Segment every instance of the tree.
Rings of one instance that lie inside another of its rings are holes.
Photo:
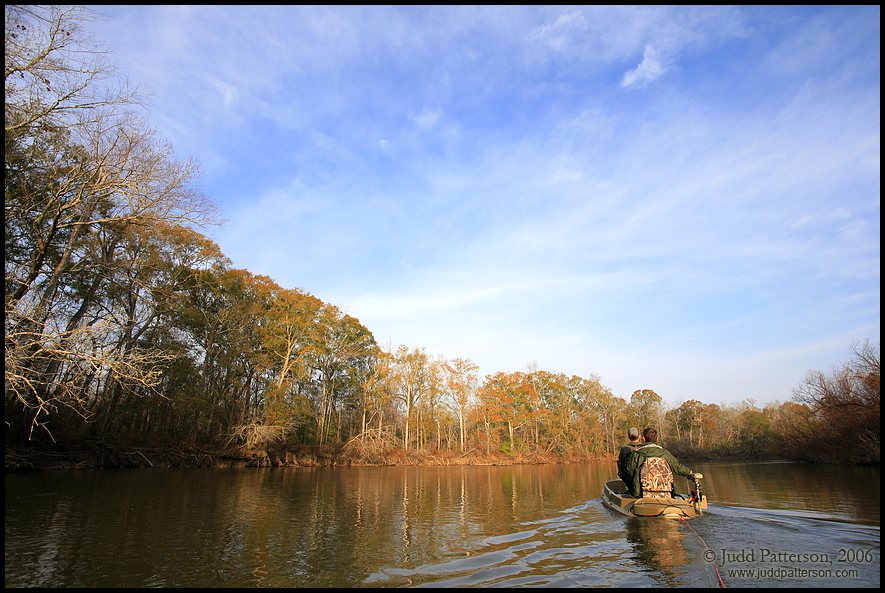
[[[657,393],[650,389],[635,390],[631,396],[630,407],[636,424],[641,430],[650,426],[655,426],[661,432],[663,428],[662,421],[665,413],[663,399]]]
[[[139,348],[149,348],[168,357],[180,355],[174,344],[172,325],[180,321],[177,311],[186,300],[184,293],[199,279],[214,288],[216,277],[229,263],[216,244],[191,229],[179,225],[158,223],[154,225],[109,225],[93,236],[99,241],[97,248],[104,254],[101,258],[81,257],[80,264],[100,263],[92,273],[80,275],[91,279],[89,289],[81,299],[79,309],[69,321],[69,328],[82,312],[92,312],[91,321],[101,319],[114,329],[114,350],[124,356]],[[138,416],[149,416],[147,410],[152,406],[142,403],[144,394],[137,389],[124,390],[121,381],[106,381],[108,389],[94,398],[90,406],[96,420],[94,424],[97,434],[102,435],[121,430],[131,433],[147,428]],[[196,392],[209,393],[213,391],[203,379],[194,385]],[[206,361],[213,355],[215,339],[211,344],[200,344],[206,347]],[[204,368],[203,378],[211,376]],[[106,317],[102,311],[115,313]],[[217,325],[207,325],[215,332]]]
[[[537,408],[538,398],[537,392],[526,374],[522,373],[506,373],[500,372],[486,378],[483,388],[485,400],[492,405],[493,414],[506,424],[508,431],[510,452],[515,452],[517,447],[515,435],[517,429],[531,421]]]
[[[264,390],[271,362],[263,350],[260,321],[266,318],[269,307],[267,296],[271,286],[276,286],[267,277],[253,275],[244,270],[232,270],[222,263],[207,268],[193,267],[182,261],[175,266],[177,273],[176,289],[165,292],[157,298],[160,305],[172,317],[171,326],[188,337],[185,346],[187,356],[198,371],[198,375],[194,380],[170,382],[166,397],[181,403],[180,407],[197,414],[198,420],[189,423],[194,427],[203,426],[205,431],[201,436],[211,439],[218,433],[226,434],[243,424],[251,424],[259,412],[260,404],[257,394]]]
[[[751,457],[764,456],[768,451],[769,442],[773,433],[768,417],[761,411],[755,408],[751,408],[743,411],[740,416],[741,429],[741,436],[740,449],[743,454]]]
[[[476,404],[471,410],[471,415],[475,417],[476,422],[481,424],[483,428],[483,439],[486,456],[490,456],[492,444],[497,445],[499,438],[496,425],[502,418],[498,396],[497,385],[487,376],[476,392]]]
[[[810,409],[814,415],[814,440],[807,444],[819,458],[830,461],[878,463],[880,458],[880,362],[879,347],[866,342],[853,347],[853,357],[828,375],[818,371],[810,372],[803,383],[794,390],[794,399]]]
[[[276,362],[276,389],[285,391],[286,386],[307,375],[305,353],[311,339],[310,335],[322,302],[318,299],[297,289],[286,289],[275,287],[272,294],[271,303],[263,328],[264,338],[264,346]]]
[[[372,440],[380,443],[384,443],[384,421],[385,415],[393,417],[396,388],[394,382],[394,362],[392,353],[379,349],[375,357],[369,359],[362,385],[364,395],[363,404],[363,417],[361,433],[364,436],[371,436]],[[373,429],[369,427],[377,421],[377,427]]]
[[[426,393],[429,387],[429,358],[423,349],[416,348],[410,349],[402,344],[397,350],[394,360],[394,378],[396,386],[398,399],[405,405],[405,423],[403,437],[403,448],[409,448],[411,443],[410,427],[411,423],[412,410],[416,408],[418,403]]]
[[[340,392],[349,389],[356,398],[359,391],[359,370],[367,368],[370,359],[376,355],[377,347],[371,333],[354,318],[344,314],[334,305],[324,304],[319,307],[310,342],[305,349],[305,360],[319,386],[319,395],[318,434],[320,444],[324,444]]]
[[[5,5],[5,132],[7,138],[44,137],[44,133],[66,131],[73,134],[94,116],[110,113],[124,116],[127,112],[122,108],[138,102],[138,95],[117,79],[112,68],[102,60],[102,51],[87,41],[79,24],[89,17],[89,10],[79,6],[33,6]]]
[[[677,410],[676,421],[677,434],[688,432],[689,447],[703,447],[703,426],[702,421],[705,410],[705,404],[697,400],[687,400]],[[696,434],[698,439],[697,444],[695,441]]]
[[[117,250],[158,235],[163,225],[211,223],[215,214],[209,202],[192,187],[197,165],[175,159],[171,147],[158,142],[129,109],[135,96],[122,85],[114,85],[111,70],[101,61],[99,52],[84,41],[77,25],[84,11],[76,7],[7,6],[5,69],[5,373],[7,422],[28,427],[28,434],[64,408],[86,418],[90,415],[87,386],[93,389],[103,381],[114,389],[143,393],[155,390],[169,355],[136,337],[135,319],[150,320],[150,295],[133,285],[113,284],[112,278],[135,280],[137,276]],[[140,326],[147,332],[151,323]]]
[[[436,433],[436,449],[440,449],[442,445],[442,438],[443,432],[442,425],[446,415],[443,401],[443,397],[446,392],[446,362],[443,357],[439,356],[430,361],[428,376],[428,386],[426,398],[426,407],[429,413],[427,420],[433,427]]]
[[[792,401],[788,401],[770,410],[766,407],[766,412],[770,419],[770,423],[774,430],[778,454],[784,458],[805,461],[810,461],[814,459],[814,452],[809,449],[809,445],[815,443],[816,421],[814,411],[807,405]]]
[[[457,358],[445,364],[447,388],[457,410],[461,451],[465,451],[465,419],[467,408],[478,386],[478,373],[479,367],[469,359]]]

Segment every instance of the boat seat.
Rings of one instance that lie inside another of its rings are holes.
[[[671,498],[673,489],[673,473],[668,462],[664,458],[658,457],[649,457],[643,463],[640,469],[640,473],[642,493],[642,497],[649,498]]]

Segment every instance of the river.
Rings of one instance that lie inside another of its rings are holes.
[[[54,471],[5,475],[5,587],[577,587],[655,587],[659,586],[738,587],[878,587],[880,583],[879,467],[712,462],[688,464],[705,475],[703,484],[711,506],[703,516],[686,521],[626,518],[601,505],[601,486],[616,473],[615,463],[513,466],[276,468],[248,469],[153,469]]]

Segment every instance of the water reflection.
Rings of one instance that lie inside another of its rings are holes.
[[[871,476],[788,464],[706,464],[702,466],[712,511],[691,521],[698,535],[678,521],[626,518],[603,507],[599,500],[602,484],[616,472],[614,464],[493,467],[274,468],[246,470],[147,470],[45,473],[6,476],[6,586],[93,587],[241,587],[468,586],[713,586],[700,535],[718,550],[789,538],[790,550],[817,549],[823,533],[830,547],[849,545],[878,549],[878,475],[874,492],[854,489],[855,481]],[[878,563],[873,571],[861,565],[861,577],[848,585],[877,585]]]
[[[685,543],[685,532],[678,520],[648,520],[648,518],[630,518],[627,522],[627,540],[633,545],[636,552],[635,558],[660,580],[659,585],[674,587],[682,584],[681,578],[684,574],[685,568],[689,563],[689,558]]]
[[[880,468],[876,466],[857,466],[817,465],[781,462],[759,463],[720,463],[697,463],[698,470],[705,474],[704,488],[709,500],[721,506],[731,505],[764,509],[809,510],[820,512],[839,519],[876,524],[880,523]]]

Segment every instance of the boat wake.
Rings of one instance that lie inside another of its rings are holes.
[[[848,517],[821,513],[809,510],[764,509],[710,504],[705,520],[692,523],[692,527],[698,529],[708,546],[705,560],[718,566],[728,587],[794,586],[879,586],[880,529],[878,525],[862,524]]]
[[[617,515],[597,499],[566,509],[547,519],[522,523],[516,531],[469,540],[428,563],[383,568],[368,577],[363,585],[377,587],[599,587],[698,586],[702,587],[835,586],[879,586],[879,528],[805,511],[782,511],[713,505],[699,517],[683,521]],[[851,563],[840,550],[856,550]],[[875,562],[863,562],[857,554],[864,554]]]

